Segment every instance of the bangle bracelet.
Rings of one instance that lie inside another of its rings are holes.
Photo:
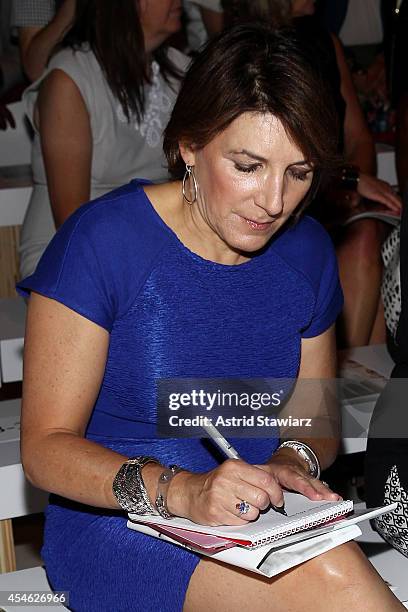
[[[311,477],[315,478],[319,478],[321,471],[320,464],[318,458],[316,454],[311,447],[302,442],[295,440],[287,440],[281,444],[277,449],[278,450],[282,448],[291,448],[298,453],[301,458],[305,461],[308,467],[309,471]]]
[[[128,459],[121,467],[114,478],[112,488],[113,492],[121,508],[128,512],[133,512],[142,515],[155,515],[157,513],[150,500],[142,477],[141,471],[145,464],[152,462],[159,464],[159,462],[154,458],[146,456],[139,456]]]
[[[170,465],[168,469],[164,470],[160,476],[158,482],[157,494],[155,502],[155,506],[158,512],[163,518],[168,519],[173,516],[169,511],[167,505],[167,495],[169,486],[171,481],[176,474],[177,474],[184,469],[176,465]]]

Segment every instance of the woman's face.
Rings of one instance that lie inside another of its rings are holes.
[[[278,229],[285,223],[309,190],[313,175],[312,168],[297,145],[289,139],[281,122],[273,114],[243,113],[202,149],[180,146],[184,161],[193,166],[198,188],[198,197],[191,210],[195,225],[200,231],[203,241],[210,241],[213,252],[226,255],[226,261],[233,253],[250,253],[261,249]]]
[[[145,41],[147,50],[152,51],[162,44],[168,37],[178,31],[181,27],[182,4],[180,0],[137,0],[138,7],[141,25],[144,33]]]
[[[313,15],[315,11],[315,4],[314,0],[292,0],[292,16],[297,17],[309,15]]]

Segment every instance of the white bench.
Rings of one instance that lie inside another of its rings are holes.
[[[0,593],[7,591],[20,592],[24,591],[34,593],[41,593],[51,594],[52,592],[48,583],[44,568],[39,567],[29,569],[0,575]],[[22,606],[14,605],[9,607],[4,600],[5,596],[0,594],[0,608],[6,612],[26,612],[29,610],[48,612],[61,612],[69,609],[62,605],[32,606],[26,605]]]
[[[18,297],[14,298],[0,298],[0,384],[21,381],[23,370],[23,353],[25,326],[26,306],[22,298]]]
[[[32,142],[31,131],[28,125],[23,104],[21,101],[9,105],[8,108],[13,115],[16,126],[14,130],[10,128],[0,133],[0,166],[7,166],[31,163],[31,156]]]
[[[345,433],[342,439],[341,450],[342,454],[348,454],[366,451],[367,438],[367,434],[370,421],[379,393],[372,394],[345,401],[343,401],[341,409],[342,423],[342,428]],[[387,350],[386,345],[373,345],[355,348],[347,350],[347,358],[352,360],[388,379],[394,366],[394,364]],[[346,437],[348,431],[362,432],[358,436]]]
[[[24,219],[31,195],[33,187],[30,185],[3,186],[6,185],[0,174],[0,227],[15,226],[19,226],[23,224]]]
[[[395,187],[398,183],[396,172],[395,157],[395,150],[393,146],[381,143],[376,143],[377,173],[377,177],[388,182]]]
[[[15,554],[11,519],[44,511],[48,498],[47,493],[33,487],[25,478],[20,459],[20,411],[21,399],[0,402],[0,572],[6,572],[15,569]]]
[[[32,190],[31,165],[31,158],[32,140],[25,116],[24,107],[22,101],[8,106],[14,117],[16,125],[16,129],[8,129],[0,133],[0,227],[21,225],[23,221]]]

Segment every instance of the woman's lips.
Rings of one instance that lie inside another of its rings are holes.
[[[266,222],[259,222],[244,218],[244,219],[251,228],[258,231],[266,230],[270,228],[272,224],[272,221]]]

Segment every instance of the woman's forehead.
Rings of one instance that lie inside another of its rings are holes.
[[[301,161],[304,157],[300,147],[294,141],[292,137],[288,133],[280,119],[271,113],[267,112],[263,113],[259,112],[247,112],[241,114],[235,119],[221,132],[215,136],[209,144],[210,148],[215,148],[220,147],[224,149],[228,149],[234,152],[251,152],[260,157],[269,158],[272,154],[276,155],[280,150],[282,154],[294,156]]]

